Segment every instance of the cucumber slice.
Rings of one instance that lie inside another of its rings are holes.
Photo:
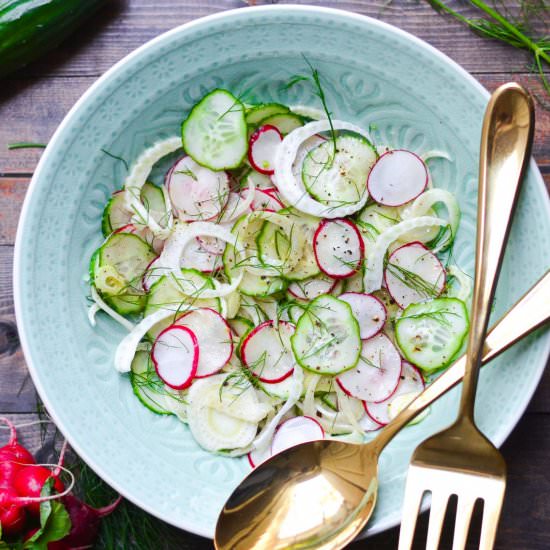
[[[328,140],[313,148],[304,159],[302,167],[302,180],[307,191],[313,198],[322,203],[331,206],[338,206],[357,203],[367,194],[366,177],[371,167],[376,160],[376,155],[370,143],[365,138],[348,135],[344,135],[336,137],[336,152],[334,156],[334,145],[332,140]]]
[[[141,191],[141,199],[147,210],[154,213],[164,213],[166,209],[165,201],[163,192],[161,188],[150,182],[145,182],[145,183]]]
[[[254,324],[250,320],[240,316],[234,318],[227,321],[232,330],[237,336],[239,340],[235,351],[237,356],[240,357],[240,350],[244,339],[250,331],[254,329]]]
[[[292,113],[286,113],[282,114],[276,114],[265,118],[260,121],[259,126],[270,125],[278,129],[283,136],[288,134],[292,131],[304,125],[304,121],[302,117]]]
[[[290,236],[286,234],[282,228],[274,224],[265,221],[256,239],[259,259],[266,266],[272,265],[270,260],[275,259],[279,265],[284,265],[289,259],[289,254],[291,250]]]
[[[239,286],[239,290],[244,294],[248,296],[259,297],[267,297],[282,291],[285,289],[286,285],[285,281],[280,277],[269,275],[255,275],[245,271],[243,278]]]
[[[291,338],[292,348],[297,361],[304,368],[319,374],[326,374],[335,375],[353,368],[358,362],[361,350],[361,344],[359,326],[348,304],[329,295],[322,295],[315,299],[300,318],[294,334]]]
[[[229,92],[222,89],[216,89],[203,97],[201,101],[195,105],[182,125],[182,140],[185,151],[199,164],[213,170],[224,170],[236,168],[242,164],[248,150],[247,127],[242,103]]]
[[[361,211],[356,220],[356,224],[362,234],[367,242],[375,242],[378,236],[386,230],[400,221],[398,208],[379,205],[377,204],[372,204],[367,206]]]
[[[412,304],[405,309],[401,317],[396,322],[395,331],[397,343],[405,358],[425,372],[431,372],[445,367],[450,364],[462,345],[469,328],[468,314],[464,302],[456,298],[438,298],[428,302]]]
[[[257,125],[266,118],[276,115],[289,113],[289,108],[284,105],[276,103],[270,103],[266,104],[262,104],[253,106],[246,111],[246,121],[248,125]]]
[[[131,365],[130,379],[133,391],[136,396],[143,405],[154,413],[162,415],[167,415],[171,414],[164,405],[167,393],[165,385],[156,373],[148,352],[144,351],[138,351],[135,355]]]

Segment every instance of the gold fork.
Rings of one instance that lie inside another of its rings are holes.
[[[426,550],[437,550],[448,501],[452,494],[458,497],[453,544],[453,550],[463,549],[466,543],[472,511],[477,500],[482,499],[484,504],[479,549],[487,550],[493,548],[506,485],[506,464],[501,454],[476,426],[474,416],[474,402],[484,341],[497,279],[521,180],[529,158],[533,134],[534,119],[532,99],[522,87],[512,82],[499,87],[491,97],[483,120],[480,157],[475,274],[471,324],[459,414],[453,425],[420,444],[413,454],[407,477],[398,550],[411,549],[418,512],[424,492],[431,492],[431,505]]]

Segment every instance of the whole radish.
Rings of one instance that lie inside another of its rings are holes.
[[[2,487],[0,490],[0,522],[2,530],[2,536],[6,535],[9,537],[16,535],[22,531],[26,524],[26,513],[24,507],[18,503],[19,499],[18,495],[13,489]]]
[[[68,535],[62,539],[48,544],[48,550],[64,550],[72,548],[92,547],[96,540],[99,532],[100,520],[114,511],[122,499],[120,496],[111,504],[102,508],[97,509],[90,506],[81,501],[73,495],[68,495],[63,497],[62,501],[71,519],[71,529]]]
[[[0,421],[6,423],[10,430],[10,438],[7,444],[0,448],[0,487],[11,487],[16,473],[26,465],[34,464],[35,461],[32,455],[22,446],[18,443],[15,426],[6,418],[0,418]]]
[[[19,470],[15,475],[13,482],[13,487],[20,497],[40,497],[41,491],[45,483],[49,478],[53,477],[55,481],[53,487],[59,493],[63,492],[65,488],[60,479],[53,474],[51,470],[45,467],[37,465],[27,465]],[[26,507],[30,514],[37,517],[40,515],[40,502],[36,501],[28,504]]]

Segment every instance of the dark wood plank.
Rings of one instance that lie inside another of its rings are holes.
[[[15,237],[20,211],[29,183],[29,178],[0,178],[0,245],[13,245],[15,241]]]
[[[20,347],[14,313],[12,279],[13,246],[0,246],[0,412],[36,412],[36,392],[26,366],[22,351]]]
[[[46,78],[38,80],[18,80],[13,82],[16,92],[11,98],[4,88],[0,88],[0,164],[0,175],[32,173],[41,154],[41,149],[30,149],[8,150],[6,144],[19,141],[47,142],[65,115],[76,101],[95,79],[91,77],[77,77],[71,78]],[[550,111],[537,102],[537,117],[534,156],[545,173],[546,181],[550,186]],[[529,89],[534,95],[542,100],[550,100],[544,93],[540,80],[535,75],[519,74],[512,76]],[[492,90],[502,83],[509,80],[513,77],[506,73],[476,75],[483,85]]]
[[[143,43],[167,30],[196,18],[232,8],[245,8],[247,2],[239,0],[148,0],[122,0],[108,2],[90,21],[77,31],[77,37],[68,38],[56,51],[25,69],[22,74],[33,76],[56,75],[100,75],[114,63]],[[512,72],[524,71],[530,62],[527,53],[512,50],[505,45],[475,36],[467,27],[450,17],[436,13],[426,1],[396,0],[389,2],[382,0],[361,1],[353,0],[334,0],[330,1],[294,0],[285,3],[334,7],[371,16],[395,25],[416,35],[440,49],[471,71]],[[465,3],[460,8],[463,13],[471,16],[479,13]],[[258,0],[257,4],[277,4],[276,0]],[[506,0],[498,4],[514,5],[513,0]]]

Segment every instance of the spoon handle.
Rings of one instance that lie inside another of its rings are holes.
[[[516,342],[550,320],[550,269],[507,313],[491,330],[486,337],[482,355],[482,364],[489,362]],[[466,364],[466,355],[463,355],[448,369],[432,383],[393,420],[382,429],[375,440],[379,453],[400,430],[433,402],[460,382],[464,376]]]
[[[527,92],[519,84],[509,83],[498,88],[493,94],[488,104],[483,122],[480,153],[475,274],[470,327],[459,417],[467,417],[474,423],[474,410],[475,396],[485,336],[498,275],[524,171],[529,158],[533,133],[533,103]]]

